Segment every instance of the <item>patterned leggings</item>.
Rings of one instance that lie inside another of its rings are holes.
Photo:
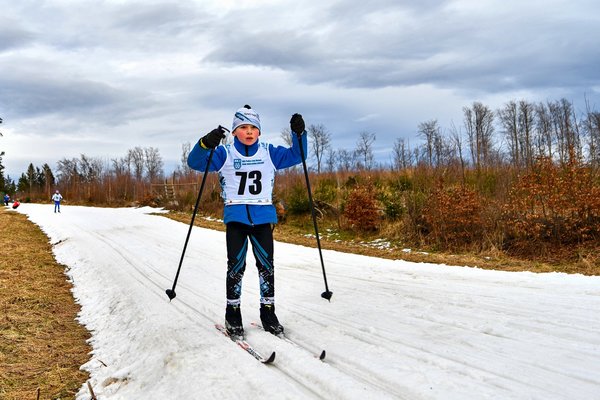
[[[245,271],[246,263],[246,257],[248,246],[248,238],[252,245],[252,250],[255,258],[259,276],[261,298],[260,300],[261,304],[270,304],[274,303],[274,276],[273,253],[273,237],[271,224],[263,224],[252,226],[235,222],[231,222],[227,224],[226,234],[227,252],[228,261],[227,268],[226,290],[227,294],[227,303],[231,305],[239,305],[242,288],[242,279]]]

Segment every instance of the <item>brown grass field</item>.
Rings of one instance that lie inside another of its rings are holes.
[[[87,374],[78,368],[89,360],[91,349],[86,341],[89,337],[88,331],[75,320],[80,307],[75,304],[65,272],[65,267],[55,262],[47,236],[23,215],[1,207],[0,212],[0,226],[2,230],[0,243],[0,400],[59,399],[72,399],[87,378]]]

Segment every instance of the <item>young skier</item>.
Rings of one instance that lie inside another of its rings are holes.
[[[275,313],[273,246],[272,224],[277,223],[276,209],[272,202],[272,195],[276,170],[287,168],[302,162],[298,138],[301,140],[305,155],[307,144],[304,120],[300,114],[294,114],[290,119],[291,134],[293,138],[291,147],[277,146],[260,141],[261,127],[259,115],[250,106],[246,105],[235,112],[231,132],[234,138],[232,144],[220,145],[221,140],[225,137],[224,129],[220,126],[201,138],[189,154],[188,164],[191,168],[201,171],[205,171],[211,150],[215,151],[208,171],[218,171],[222,190],[221,195],[224,201],[224,221],[226,228],[227,266],[225,327],[232,336],[243,336],[244,332],[240,307],[241,299],[242,280],[246,265],[246,256],[249,240],[256,262],[260,284],[260,317],[264,330],[274,334],[280,334],[284,330]]]
[[[6,192],[3,198],[3,199],[5,206],[8,206],[10,199],[10,197]]]
[[[60,203],[63,198],[61,194],[60,195],[59,190],[56,190],[55,194],[52,197],[53,202],[54,200],[54,213],[56,213],[58,211],[60,214]]]

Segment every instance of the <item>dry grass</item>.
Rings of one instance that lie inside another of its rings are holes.
[[[72,399],[89,376],[78,368],[89,360],[90,348],[86,341],[90,335],[75,319],[80,308],[74,302],[63,266],[56,263],[46,236],[23,215],[1,208],[0,213],[0,225],[2,229],[0,242],[0,400],[19,400],[36,399],[39,391],[39,399]]]
[[[445,252],[438,252],[431,249],[413,249],[409,252],[403,251],[403,246],[399,243],[393,243],[392,248],[381,249],[370,246],[360,242],[370,242],[378,238],[379,233],[361,237],[356,233],[351,234],[344,238],[328,237],[327,228],[336,229],[334,225],[329,226],[321,220],[318,227],[320,234],[322,248],[344,252],[390,259],[401,259],[407,261],[476,267],[486,269],[509,271],[553,272],[578,273],[586,275],[600,275],[600,249],[584,249],[574,252],[580,255],[576,258],[572,257],[573,249],[566,251],[554,247],[542,256],[527,259],[523,258],[513,257],[499,250],[482,252],[476,251],[453,254]],[[314,228],[310,219],[295,218],[279,224],[274,231],[274,238],[278,241],[312,247],[316,247],[316,240],[314,236]],[[207,228],[224,231],[225,227],[221,221],[207,220],[200,215],[195,218],[195,225]],[[171,212],[167,214],[158,214],[184,223],[189,224],[191,219],[191,214],[182,212]]]

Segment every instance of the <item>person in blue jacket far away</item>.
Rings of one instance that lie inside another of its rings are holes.
[[[226,227],[227,266],[225,327],[232,336],[244,336],[241,312],[241,300],[242,280],[246,265],[246,255],[249,241],[251,244],[259,275],[260,291],[260,316],[263,327],[266,331],[277,335],[283,333],[284,328],[279,322],[275,312],[273,245],[273,228],[277,221],[276,209],[272,201],[276,170],[284,169],[302,163],[300,143],[305,156],[307,152],[307,141],[304,120],[300,114],[293,114],[290,121],[292,140],[292,147],[276,146],[259,140],[261,133],[261,124],[259,115],[251,106],[246,105],[235,112],[232,127],[233,143],[222,145],[221,141],[225,136],[225,129],[220,126],[202,137],[195,145],[189,155],[187,162],[190,167],[199,171],[206,171],[210,152],[214,151],[208,171],[218,171],[224,204],[224,222]]]

